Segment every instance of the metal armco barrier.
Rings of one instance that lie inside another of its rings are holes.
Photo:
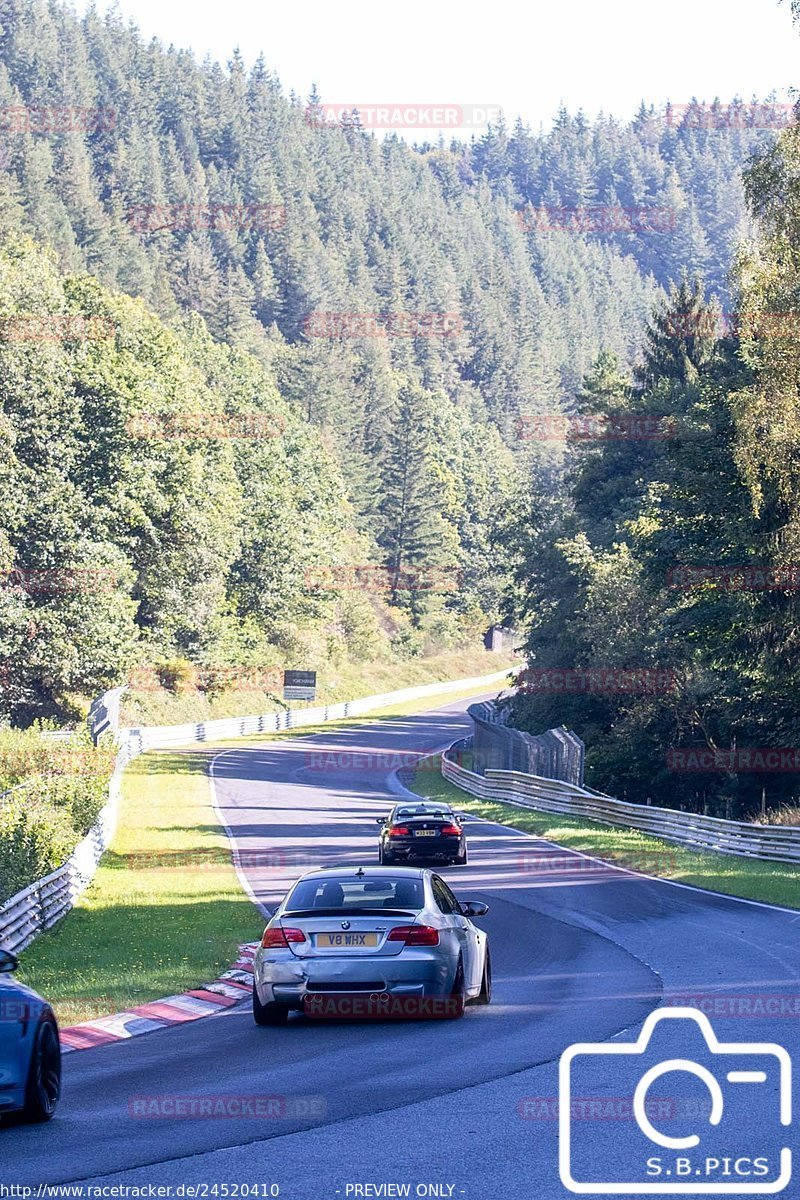
[[[587,818],[601,823],[639,830],[698,851],[706,850],[779,862],[800,864],[800,827],[782,826],[762,826],[664,808],[626,802],[562,781],[515,771],[489,769],[484,775],[467,770],[454,761],[469,746],[470,738],[456,743],[442,757],[442,775],[459,788],[483,799],[502,800],[520,807]]]
[[[490,769],[514,770],[549,778],[564,780],[577,785],[583,785],[585,747],[583,741],[574,733],[563,726],[535,735],[515,729],[507,723],[508,711],[490,701],[471,705],[468,710],[474,724],[473,763],[481,774]]]
[[[93,878],[101,857],[113,838],[116,827],[118,804],[124,768],[132,757],[126,744],[119,751],[110,783],[108,801],[101,811],[95,824],[66,861],[48,875],[25,888],[0,906],[0,947],[16,952],[23,950],[42,932],[56,924],[71,908]]]
[[[0,947],[16,952],[24,949],[42,932],[52,927],[69,911],[91,881],[103,854],[112,841],[116,827],[123,772],[130,761],[146,750],[229,738],[317,724],[358,715],[395,703],[484,685],[488,688],[506,681],[511,669],[485,676],[425,685],[327,706],[293,712],[282,712],[175,726],[119,729],[116,734],[119,750],[109,787],[109,797],[94,826],[62,865],[45,877],[31,884],[0,906]],[[114,689],[91,706],[102,722],[118,708],[121,689]]]
[[[88,718],[88,723],[92,739],[96,746],[103,733],[108,732],[116,735],[119,724],[119,712],[122,694],[128,689],[126,684],[107,692],[92,703]]]

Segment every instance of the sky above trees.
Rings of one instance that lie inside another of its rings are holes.
[[[286,87],[305,97],[315,81],[326,102],[366,104],[371,102],[502,106],[510,124],[520,115],[526,123],[548,127],[560,105],[595,116],[600,110],[623,119],[632,117],[642,98],[657,105],[688,102],[694,95],[703,99],[766,96],[774,87],[782,99],[794,81],[797,48],[788,4],[765,0],[677,0],[663,6],[646,6],[639,0],[576,0],[570,5],[521,5],[515,0],[498,0],[490,7],[473,0],[437,5],[425,0],[405,0],[402,6],[376,5],[373,0],[352,0],[345,9],[324,0],[309,0],[302,4],[263,4],[245,0],[199,5],[189,0],[121,0],[118,11],[131,17],[145,34],[225,60],[237,44],[249,63],[261,53]],[[85,11],[91,0],[79,0],[78,11]],[[100,10],[111,6],[110,0],[97,0]],[[457,134],[468,139],[472,130],[464,127]]]

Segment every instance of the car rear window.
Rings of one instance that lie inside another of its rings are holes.
[[[422,880],[413,878],[395,878],[389,876],[378,879],[356,879],[344,877],[301,880],[287,897],[286,911],[298,912],[319,909],[345,909],[349,910],[389,908],[418,911],[424,907],[424,890]]]
[[[395,819],[401,818],[420,817],[452,817],[452,810],[441,808],[428,807],[428,808],[417,807],[415,808],[408,808],[398,809],[395,814]]]

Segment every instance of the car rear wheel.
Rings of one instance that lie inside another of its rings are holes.
[[[490,952],[487,944],[486,949],[481,989],[474,1003],[485,1005],[491,1003],[492,989],[492,977]]]
[[[261,1004],[257,990],[254,984],[253,991],[253,1015],[255,1023],[260,1026],[282,1025],[288,1021],[289,1010],[285,1005],[274,1003]]]
[[[465,845],[463,852],[457,856],[454,861],[455,865],[466,865],[468,861],[468,855],[466,846]]]
[[[394,861],[394,856],[390,853],[384,850],[382,845],[379,849],[379,863],[382,865],[392,864]]]
[[[61,1083],[61,1054],[57,1027],[52,1017],[45,1016],[39,1023],[34,1041],[22,1115],[26,1121],[40,1123],[49,1121],[53,1117],[60,1097]]]
[[[447,1008],[447,1019],[457,1019],[463,1016],[466,1000],[466,989],[464,969],[461,957],[459,958]]]

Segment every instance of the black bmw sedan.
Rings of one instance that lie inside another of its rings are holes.
[[[415,860],[437,861],[462,865],[467,864],[467,848],[461,815],[454,812],[449,806],[431,801],[397,804],[387,818],[378,818],[377,822],[381,829],[379,837],[379,863],[389,864]]]

